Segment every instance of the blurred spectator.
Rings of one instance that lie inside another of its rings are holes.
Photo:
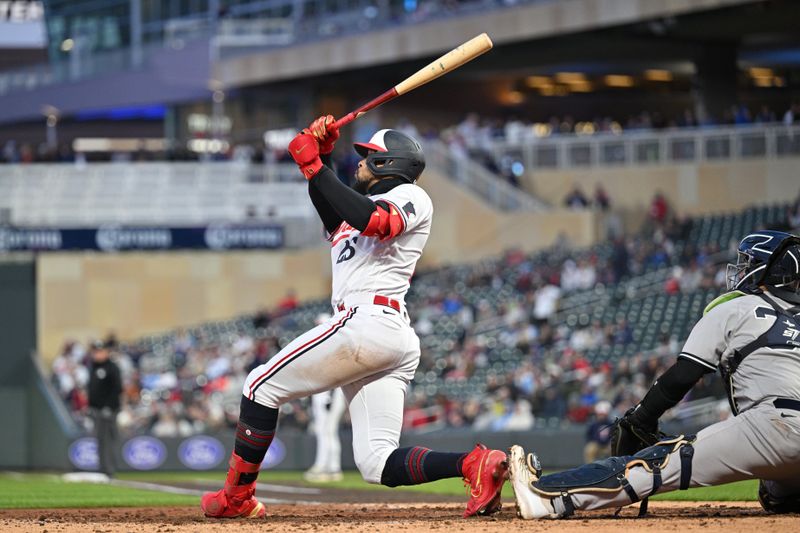
[[[608,211],[611,205],[609,196],[601,183],[597,183],[595,187],[594,198],[593,205],[602,211]]]
[[[567,195],[564,200],[564,205],[569,208],[574,209],[584,209],[589,205],[589,201],[578,184],[575,184],[572,189]]]
[[[796,234],[800,227],[800,195],[788,209],[787,220],[788,229]]]
[[[754,122],[759,123],[765,123],[765,124],[777,122],[777,118],[775,113],[766,105],[762,105],[758,112],[754,118]]]
[[[611,403],[604,400],[597,402],[594,406],[594,417],[592,422],[588,426],[586,434],[586,443],[584,449],[584,463],[587,464],[606,457],[610,456],[611,426],[613,422],[610,417],[611,407]]]
[[[784,114],[782,121],[784,125],[792,125],[796,123],[800,122],[800,102],[793,102]]]
[[[649,215],[650,219],[658,224],[663,224],[665,221],[669,212],[669,207],[665,197],[660,191],[657,191],[652,199],[649,211]]]
[[[282,315],[290,312],[297,308],[299,301],[298,301],[296,293],[294,289],[289,289],[283,299],[280,300],[277,306],[277,310],[278,314]]]

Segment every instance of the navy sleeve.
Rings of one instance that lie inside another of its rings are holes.
[[[704,375],[709,372],[707,367],[692,360],[680,357],[677,362],[658,378],[642,400],[634,413],[634,418],[645,426],[655,425],[664,412],[675,406]]]
[[[327,203],[339,217],[361,232],[366,228],[373,213],[377,208],[375,202],[343,184],[329,167],[323,166],[321,170],[309,180],[311,187],[315,188],[320,193],[321,199]]]

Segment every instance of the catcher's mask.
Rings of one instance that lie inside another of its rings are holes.
[[[728,290],[751,290],[763,285],[775,288],[797,292],[800,287],[800,243],[800,237],[785,232],[766,230],[747,235],[740,243],[737,249],[737,263],[727,265],[727,282]]]
[[[395,176],[403,179],[410,183],[415,183],[425,167],[425,161],[421,146],[416,140],[402,132],[391,129],[382,129],[375,133],[367,143],[355,143],[354,148],[359,155],[364,158],[368,168],[376,176]]]

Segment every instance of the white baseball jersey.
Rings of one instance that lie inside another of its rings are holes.
[[[413,184],[403,184],[395,187],[386,193],[370,196],[373,201],[382,200],[401,215],[404,225],[402,232],[396,237],[382,240],[377,237],[366,237],[346,222],[342,223],[330,237],[333,281],[332,294],[332,303],[334,307],[343,302],[346,297],[362,293],[380,295],[403,301],[410,285],[410,280],[430,233],[433,211],[431,199],[421,187]]]
[[[406,389],[413,378],[420,359],[420,343],[406,312],[372,302],[370,297],[378,295],[402,301],[406,295],[416,263],[421,255],[430,231],[433,212],[432,202],[422,188],[411,184],[402,184],[385,193],[371,196],[372,201],[383,201],[402,218],[403,229],[393,238],[366,237],[344,221],[331,236],[333,277],[333,316],[289,343],[269,361],[249,372],[242,394],[262,405],[275,408],[294,399],[341,387],[349,409],[353,432],[353,452],[356,463],[365,480],[371,483],[380,483],[386,459],[399,445]],[[347,298],[362,301],[347,302]]]

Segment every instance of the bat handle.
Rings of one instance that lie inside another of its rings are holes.
[[[338,128],[351,122],[368,111],[398,96],[399,94],[397,90],[393,87],[382,94],[339,119],[334,124],[336,128]]]
[[[357,116],[357,112],[351,112],[335,121],[333,126],[338,129],[347,124],[353,121]]]

